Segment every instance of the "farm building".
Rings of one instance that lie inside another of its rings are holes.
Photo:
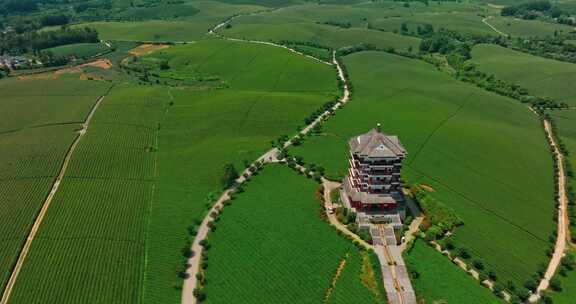
[[[365,223],[359,222],[359,224],[367,224],[371,222],[397,222],[404,217],[404,196],[401,189],[400,174],[403,159],[406,157],[407,153],[397,136],[386,135],[380,131],[380,125],[367,133],[351,138],[348,142],[350,147],[349,170],[343,181],[342,198],[346,206],[358,213],[358,219],[364,219]]]

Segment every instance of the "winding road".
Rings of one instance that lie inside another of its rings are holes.
[[[183,304],[196,304],[197,302],[193,292],[198,285],[198,281],[196,277],[200,270],[200,263],[203,252],[203,248],[199,243],[206,238],[210,229],[207,224],[212,220],[211,215],[214,212],[218,213],[235,190],[239,185],[243,184],[246,180],[245,176],[251,176],[251,173],[247,168],[236,181],[236,185],[224,191],[204,218],[193,241],[191,246],[192,254],[187,263],[189,266],[186,272],[186,277],[183,283],[181,302]],[[332,62],[326,62],[308,55],[305,55],[295,50],[285,46],[276,44],[270,42],[247,40],[224,38],[225,39],[242,42],[263,44],[286,49],[292,52],[321,62],[325,64],[335,65],[339,79],[344,83],[342,96],[330,110],[336,110],[349,101],[351,95],[348,82],[344,70],[338,61],[334,51]],[[284,148],[289,147],[297,136],[308,134],[317,124],[330,117],[332,111],[325,111],[296,135],[282,144]],[[264,164],[278,161],[277,157],[279,152],[277,148],[273,148],[262,155],[252,165],[259,163]],[[217,29],[223,26],[222,23],[209,31],[214,34]]]
[[[34,223],[29,233],[25,243],[21,250],[8,282],[5,288],[1,299],[0,304],[7,304],[21,269],[25,261],[33,241],[49,207],[65,175],[67,169],[76,147],[87,131],[91,120],[94,114],[104,99],[105,96],[99,96],[84,122],[81,129],[78,131],[78,135],[70,147],[65,157],[64,161],[48,195],[45,200],[39,213],[36,218]]]
[[[548,288],[551,279],[554,275],[560,264],[565,252],[567,241],[570,236],[569,231],[569,224],[567,212],[568,204],[568,199],[565,191],[566,177],[564,167],[564,156],[561,152],[555,139],[551,125],[549,121],[545,119],[543,122],[544,129],[549,142],[555,156],[558,170],[558,205],[557,236],[553,254],[545,273],[539,284],[536,292],[530,296],[529,301],[533,303],[537,302],[540,298],[542,292]],[[532,108],[529,109],[535,112]]]

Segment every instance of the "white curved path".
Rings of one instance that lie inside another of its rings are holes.
[[[540,298],[542,291],[546,290],[549,286],[550,279],[554,276],[560,264],[565,252],[567,241],[570,236],[569,231],[569,225],[567,212],[568,204],[568,199],[565,191],[566,177],[564,167],[564,155],[562,154],[554,137],[551,125],[548,120],[544,120],[543,123],[546,134],[552,148],[557,162],[558,172],[558,204],[557,237],[552,258],[551,259],[544,275],[538,286],[537,291],[528,299],[532,303],[537,302]]]
[[[184,280],[183,284],[181,302],[183,304],[196,304],[197,302],[193,292],[198,285],[198,281],[195,274],[199,274],[201,258],[204,249],[199,243],[206,238],[210,230],[208,224],[212,219],[210,215],[213,212],[218,212],[223,206],[225,201],[230,200],[230,194],[233,193],[236,187],[225,190],[207,214],[200,225],[191,247],[193,253],[187,263],[189,267],[186,272],[187,276]],[[336,59],[335,53],[333,53],[333,59],[331,63],[327,63],[316,58],[313,59],[335,66],[337,70],[338,76],[344,84],[343,95],[332,108],[333,111],[339,108],[350,100],[350,92],[348,82],[344,71],[340,64]],[[264,164],[277,161],[278,149],[274,148],[261,155],[252,165],[256,164],[256,162],[260,162]],[[330,111],[326,111],[317,118],[300,132],[299,135],[307,135],[316,125],[330,116]],[[228,39],[230,40],[254,43],[264,44],[276,47],[280,47],[304,56],[309,57],[285,46],[279,45],[273,43],[260,41],[248,41],[236,39]],[[238,186],[245,182],[244,174],[251,175],[250,171],[247,168],[236,181]],[[285,148],[291,146],[291,139],[282,144]]]

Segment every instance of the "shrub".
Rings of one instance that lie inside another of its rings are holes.
[[[561,291],[562,289],[562,287],[560,279],[557,277],[553,277],[550,281],[550,286],[552,290],[557,291]]]
[[[535,291],[537,288],[537,282],[533,279],[529,279],[525,281],[524,286],[527,289],[531,291]]]
[[[196,288],[195,290],[194,288],[193,294],[199,302],[201,302],[205,300],[207,296],[204,290],[200,288]]]
[[[470,258],[470,255],[466,248],[460,248],[457,255],[463,258],[463,259],[467,259]]]
[[[474,268],[479,269],[477,270],[482,270],[484,269],[484,265],[483,265],[482,261],[478,260],[474,260],[473,263]]]

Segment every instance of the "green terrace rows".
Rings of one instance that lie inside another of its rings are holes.
[[[146,224],[153,192],[154,156],[150,148],[165,106],[166,91],[147,89],[131,90],[128,95],[118,94],[129,89],[115,88],[98,109],[85,136],[76,149],[66,174],[36,236],[12,293],[11,303],[54,302],[58,301],[82,303],[101,301],[108,303],[138,303],[142,275]]]
[[[145,290],[145,303],[154,303],[179,300],[181,280],[176,274],[181,270],[181,251],[191,236],[186,235],[187,228],[204,216],[207,204],[211,203],[210,194],[220,190],[220,181],[225,163],[234,163],[238,170],[244,169],[244,163],[253,161],[271,147],[269,142],[281,136],[295,133],[306,117],[327,102],[335,99],[336,89],[336,73],[334,68],[280,48],[248,43],[221,41],[207,41],[179,47],[174,47],[150,56],[167,60],[172,72],[179,75],[212,75],[227,86],[223,89],[198,90],[174,89],[170,91],[173,103],[166,114],[159,133],[158,155],[159,159],[157,190],[150,219],[148,259]]]
[[[471,61],[478,66],[479,70],[486,73],[495,75],[496,78],[515,83],[528,90],[528,92],[536,96],[553,98],[560,102],[564,102],[571,106],[576,106],[576,89],[572,84],[576,76],[576,67],[574,64],[547,59],[531,55],[494,45],[483,44],[475,46],[472,50],[472,57]]]
[[[40,301],[128,303],[162,303],[179,301],[182,281],[178,274],[182,269],[182,249],[186,247],[191,237],[187,228],[204,216],[212,192],[219,191],[223,165],[231,161],[240,170],[245,162],[254,160],[270,147],[270,142],[285,134],[294,134],[306,117],[327,102],[336,99],[336,73],[333,67],[279,48],[263,45],[219,40],[172,47],[148,56],[141,60],[167,60],[169,67],[164,76],[194,79],[194,85],[175,87],[152,85],[138,85],[129,81],[116,85],[98,108],[87,133],[77,147],[64,179],[33,244],[12,294],[11,303],[36,303]],[[202,84],[216,79],[225,85],[215,88]],[[210,79],[204,79],[201,75],[210,75]]]
[[[108,84],[76,81],[28,81],[4,80],[0,83],[0,147],[0,160],[0,200],[2,204],[0,211],[0,220],[3,224],[0,230],[0,286],[4,286],[7,282],[20,251],[36,217],[62,165],[65,156],[90,110],[99,95],[105,94]]]
[[[319,185],[312,180],[291,170],[286,166],[270,165],[253,178],[246,187],[246,192],[240,194],[225,207],[208,239],[211,245],[207,252],[206,285],[207,303],[320,303],[324,298],[329,303],[349,303],[363,301],[367,303],[385,303],[384,294],[378,283],[372,267],[367,253],[361,252],[347,239],[336,234],[336,230],[320,218],[322,205],[316,193]],[[335,286],[326,299],[327,290],[331,285],[335,279]],[[340,273],[336,276],[341,261],[345,261]]]
[[[535,273],[541,263],[547,262],[546,251],[550,245],[548,238],[554,229],[554,186],[552,157],[538,119],[523,105],[516,101],[498,96],[457,81],[422,62],[380,52],[363,52],[343,57],[354,88],[354,99],[323,126],[323,134],[307,139],[303,145],[292,149],[292,153],[303,156],[305,162],[323,166],[331,177],[339,180],[347,170],[348,139],[381,123],[385,132],[398,135],[409,153],[402,176],[407,182],[430,184],[435,190],[431,195],[455,210],[465,224],[457,229],[452,237],[457,247],[467,249],[474,257],[482,260],[488,269],[496,271],[502,281],[513,280],[518,286]]]
[[[479,283],[463,270],[454,265],[450,260],[422,241],[418,239],[405,255],[408,268],[412,275],[412,282],[415,287],[418,298],[430,303],[473,303],[494,304],[503,302],[494,296],[488,289],[480,287]]]

